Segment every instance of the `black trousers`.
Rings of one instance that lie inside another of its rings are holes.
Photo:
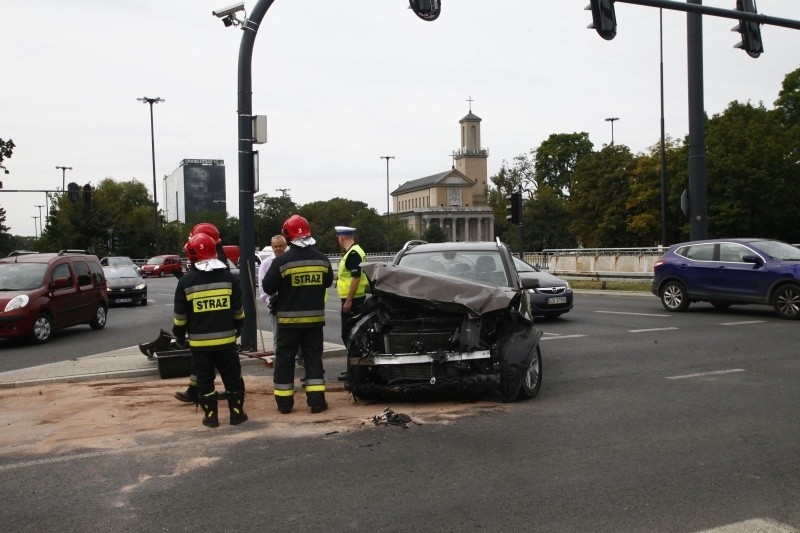
[[[350,331],[354,325],[352,318],[360,313],[360,308],[366,299],[366,295],[358,298],[354,298],[352,301],[350,312],[348,313],[341,312],[341,334],[344,345],[347,347]],[[343,305],[346,299],[341,299],[342,305]]]
[[[244,392],[244,383],[241,373],[241,364],[234,345],[229,347],[215,350],[192,350],[192,363],[197,376],[198,391],[201,396],[215,391],[214,380],[218,371],[227,392]]]
[[[323,327],[301,328],[288,328],[278,326],[278,332],[273,377],[276,401],[280,408],[289,408],[293,405],[294,385],[295,358],[300,348],[304,360],[307,401],[309,405],[324,404],[324,370],[322,358],[323,348]]]

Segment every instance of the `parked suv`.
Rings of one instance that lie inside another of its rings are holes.
[[[0,338],[30,337],[34,342],[43,343],[49,340],[55,330],[80,324],[89,324],[93,330],[101,330],[106,326],[108,304],[106,281],[98,258],[85,252],[63,251],[57,253],[30,253],[0,259]]]
[[[653,294],[660,297],[663,306],[669,311],[678,312],[686,310],[691,302],[708,302],[719,309],[735,304],[762,304],[771,305],[780,317],[786,319],[800,319],[800,250],[789,244],[780,241],[764,239],[713,239],[701,241],[688,242],[672,245],[654,265]]]
[[[178,255],[160,255],[150,258],[141,268],[141,276],[146,277],[152,276],[163,277],[166,275],[172,275],[173,271],[182,270],[182,266],[180,258]]]

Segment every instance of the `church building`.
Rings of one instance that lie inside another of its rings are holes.
[[[471,106],[468,114],[460,120],[460,149],[453,152],[454,164],[450,170],[403,183],[391,193],[396,219],[403,222],[420,238],[431,224],[438,224],[444,231],[450,242],[494,241],[494,224],[493,211],[487,204],[487,166],[488,150],[481,147],[480,124],[482,119],[472,113]]]

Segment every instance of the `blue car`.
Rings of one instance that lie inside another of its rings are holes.
[[[654,265],[654,277],[651,291],[657,296],[668,311],[675,312],[685,311],[692,302],[707,302],[718,308],[726,308],[735,304],[770,304],[781,318],[793,320],[800,318],[800,249],[781,241],[764,239],[743,238],[739,239],[714,239],[681,243],[670,246],[666,253]]]

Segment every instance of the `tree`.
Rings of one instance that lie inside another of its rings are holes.
[[[11,237],[8,233],[9,228],[5,224],[7,215],[6,214],[5,208],[0,205],[0,252],[4,256],[12,250],[11,245]],[[5,175],[10,173],[3,163],[7,159],[11,157],[15,146],[12,140],[5,141],[0,137],[0,170],[2,170]]]
[[[289,195],[285,195],[273,197],[266,195],[259,195],[254,199],[255,211],[255,224],[256,246],[258,250],[265,246],[269,245],[273,236],[281,233],[283,223],[293,214],[299,211],[298,207]]]
[[[572,217],[568,209],[568,200],[558,191],[549,186],[545,185],[537,189],[533,197],[524,204],[523,213],[523,250],[531,250],[547,248],[573,248],[578,244],[569,229]]]
[[[608,146],[582,158],[575,168],[569,203],[569,211],[573,218],[570,228],[579,243],[587,247],[626,247],[631,245],[626,223],[627,215],[626,205],[629,194],[629,176],[634,163],[634,157],[625,145],[617,144]]]
[[[572,178],[576,164],[584,157],[592,153],[593,145],[589,139],[588,133],[584,132],[552,134],[533,151],[535,162],[534,166],[535,180],[537,184],[537,190],[543,186],[547,186],[561,195],[568,196],[571,188]]]
[[[791,131],[780,123],[787,115],[781,112],[766,110],[764,106],[732,102],[723,113],[713,116],[706,128],[706,141],[708,149],[708,203],[709,235],[719,237],[768,237],[794,242],[800,240],[800,215],[797,208],[800,197],[800,166],[795,158],[786,156],[797,148]]]
[[[448,238],[447,235],[441,226],[437,222],[429,225],[423,234],[422,239],[428,242],[434,243],[438,243],[447,242]]]

